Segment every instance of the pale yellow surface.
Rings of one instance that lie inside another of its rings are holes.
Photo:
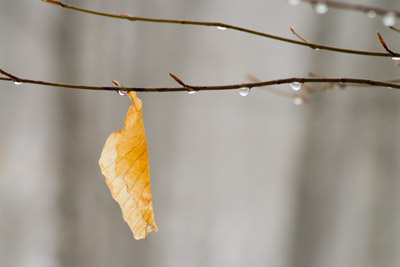
[[[142,116],[142,102],[137,97],[135,92],[130,92],[129,95],[133,103],[128,111],[125,123],[125,128],[117,132],[110,135],[105,144],[99,162],[100,167],[103,174],[106,178],[106,182],[110,189],[112,196],[119,204],[121,208],[123,217],[133,232],[135,239],[145,239],[152,230],[158,231],[154,218],[151,191],[149,166],[147,144]]]

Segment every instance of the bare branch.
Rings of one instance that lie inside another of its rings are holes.
[[[119,14],[119,15],[101,12],[80,8],[70,5],[68,5],[57,0],[42,0],[42,1],[60,6],[60,7],[76,11],[94,15],[137,22],[138,21],[156,23],[172,24],[189,25],[211,27],[229,29],[250,34],[272,39],[293,44],[310,47],[316,50],[324,50],[350,54],[370,56],[383,57],[393,57],[393,55],[389,53],[384,53],[368,51],[357,50],[347,49],[323,45],[320,44],[300,41],[265,33],[249,29],[227,24],[218,22],[191,21],[185,20],[165,19],[149,18],[132,16],[125,14]],[[305,0],[303,1],[313,3],[317,2],[316,0],[312,1],[313,0],[307,1]],[[400,54],[396,56],[400,57]]]
[[[376,86],[377,87],[383,87],[396,89],[400,89],[400,84],[396,83],[375,80],[354,78],[307,78],[298,78],[294,77],[292,78],[279,79],[266,81],[235,84],[215,86],[195,86],[186,84],[182,87],[123,87],[123,91],[152,92],[170,92],[207,91],[228,90],[232,90],[242,88],[249,88],[264,87],[274,85],[288,84],[296,82],[303,84],[306,83],[335,83],[339,85],[352,84]],[[0,72],[9,77],[0,77],[0,80],[7,81],[17,82],[28,84],[34,84],[57,87],[66,88],[90,90],[115,91],[120,91],[122,87],[116,86],[98,86],[82,85],[59,83],[21,78],[19,78],[1,69]],[[12,77],[18,78],[16,80],[12,78]]]

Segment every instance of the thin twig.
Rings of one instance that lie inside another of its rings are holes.
[[[171,73],[169,73],[170,77],[171,77],[179,84],[184,88],[187,88],[187,91],[190,92],[194,93],[198,90],[193,89],[192,86],[189,85],[185,83],[179,78],[175,75]]]
[[[21,79],[1,69],[0,68],[0,73],[10,78],[10,80],[12,80],[14,82],[21,82]]]
[[[396,17],[400,17],[400,11],[395,11],[374,7],[357,4],[347,3],[334,1],[322,0],[301,0],[302,2],[309,3],[314,5],[319,3],[323,3],[327,5],[328,7],[345,10],[359,11],[360,12],[367,13],[371,11],[373,11],[378,15],[384,15],[390,12],[394,13]]]
[[[301,36],[296,32],[294,27],[290,27],[291,32],[301,40],[306,43],[309,43],[309,41]]]
[[[295,77],[291,78],[280,79],[258,82],[213,86],[196,86],[185,84],[185,86],[179,87],[124,87],[123,90],[126,91],[149,92],[166,92],[199,91],[233,90],[234,89],[263,87],[273,85],[289,84],[294,82],[305,83],[335,83],[339,85],[344,84],[359,84],[397,89],[400,89],[400,84],[396,83],[375,80],[354,78],[298,78]],[[115,86],[101,86],[81,85],[51,82],[45,81],[25,79],[23,78],[18,78],[18,82],[29,84],[35,84],[56,87],[78,89],[92,90],[113,91],[117,91],[121,90],[121,87]],[[9,77],[17,77],[0,69],[0,73],[7,74],[8,77],[0,77],[0,80],[15,82],[15,79]]]
[[[304,46],[310,47],[316,50],[326,50],[335,52],[352,54],[361,55],[383,57],[393,57],[393,55],[386,53],[347,49],[323,45],[315,43],[308,43],[274,35],[261,32],[228,24],[217,22],[191,21],[186,20],[164,19],[150,18],[131,16],[127,16],[124,14],[119,15],[101,12],[80,8],[70,5],[68,5],[57,0],[42,0],[42,1],[60,6],[60,7],[76,11],[90,14],[100,16],[131,21],[134,22],[138,21],[156,23],[176,24],[185,25],[190,25],[210,27],[216,27],[220,28],[229,29],[263,37],[294,44]],[[400,57],[400,53],[398,56]]]
[[[393,26],[389,26],[390,29],[399,33],[400,33],[400,29]]]
[[[390,49],[388,47],[386,43],[383,38],[379,32],[376,32],[378,36],[379,40],[381,44],[387,52],[391,54],[394,57],[396,57],[398,54],[394,52]]]
[[[179,78],[175,75],[171,73],[168,74],[179,84],[184,87],[187,87],[187,85]]]

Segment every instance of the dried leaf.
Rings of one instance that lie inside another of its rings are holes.
[[[105,144],[99,162],[100,167],[103,174],[106,178],[106,182],[110,189],[112,196],[119,204],[121,208],[123,217],[130,227],[134,235],[135,239],[144,239],[153,230],[158,231],[154,218],[151,191],[147,144],[142,116],[142,101],[138,98],[133,91],[128,94],[133,103],[128,111],[125,123],[125,128],[117,132],[110,135]]]

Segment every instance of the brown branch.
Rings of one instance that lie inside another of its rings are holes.
[[[175,75],[171,73],[168,74],[176,81],[176,82],[184,87],[187,87],[187,85],[179,78]]]
[[[101,12],[80,8],[70,5],[68,5],[57,0],[42,0],[42,1],[60,6],[60,7],[76,11],[94,15],[118,19],[128,20],[134,22],[140,21],[144,22],[172,24],[189,25],[211,27],[223,29],[229,29],[250,34],[272,39],[293,44],[310,47],[316,50],[323,50],[352,54],[369,56],[386,57],[393,57],[393,55],[386,53],[347,49],[323,45],[315,43],[308,43],[287,38],[265,33],[249,29],[227,24],[218,22],[191,21],[185,20],[165,19],[149,18],[132,16],[128,16],[125,14],[119,14],[119,15]]]
[[[393,26],[389,26],[390,29],[399,33],[400,33],[400,29]]]
[[[269,87],[261,88],[266,90],[269,92],[279,96],[291,99],[295,99],[297,97],[303,97],[303,95],[298,93],[296,93],[292,90],[289,91],[283,90],[277,87],[271,86],[267,86]],[[246,73],[245,77],[250,81],[254,83],[261,82],[258,78],[253,75],[249,73]]]
[[[322,0],[301,0],[302,2],[309,3],[314,5],[322,2],[323,3],[327,5],[328,7],[345,10],[359,11],[360,12],[367,13],[371,11],[374,11],[377,15],[381,15],[382,16],[388,13],[392,12],[394,13],[396,17],[400,17],[400,11],[395,11],[374,7],[357,4],[347,3],[334,1]]]
[[[0,68],[0,73],[10,78],[11,81],[16,82],[21,82],[21,79],[1,69]]]
[[[393,57],[397,57],[398,54],[394,52],[390,49],[389,48],[383,38],[379,32],[376,32],[378,36],[379,40],[381,44],[387,52],[391,54]]]
[[[335,83],[339,85],[350,84],[367,85],[379,87],[383,87],[396,89],[400,89],[400,84],[396,83],[368,79],[348,78],[298,78],[294,77],[292,78],[279,79],[266,81],[235,84],[215,86],[196,86],[185,84],[185,86],[179,87],[124,87],[123,91],[152,92],[177,92],[205,91],[228,90],[243,88],[250,88],[263,87],[273,85],[289,84],[294,82],[305,83]],[[44,81],[19,78],[0,69],[0,72],[9,77],[0,77],[0,80],[16,82],[16,81],[13,77],[17,78],[17,81],[26,84],[33,84],[65,88],[110,91],[120,91],[122,87],[116,86],[98,86],[82,85],[59,83]]]

